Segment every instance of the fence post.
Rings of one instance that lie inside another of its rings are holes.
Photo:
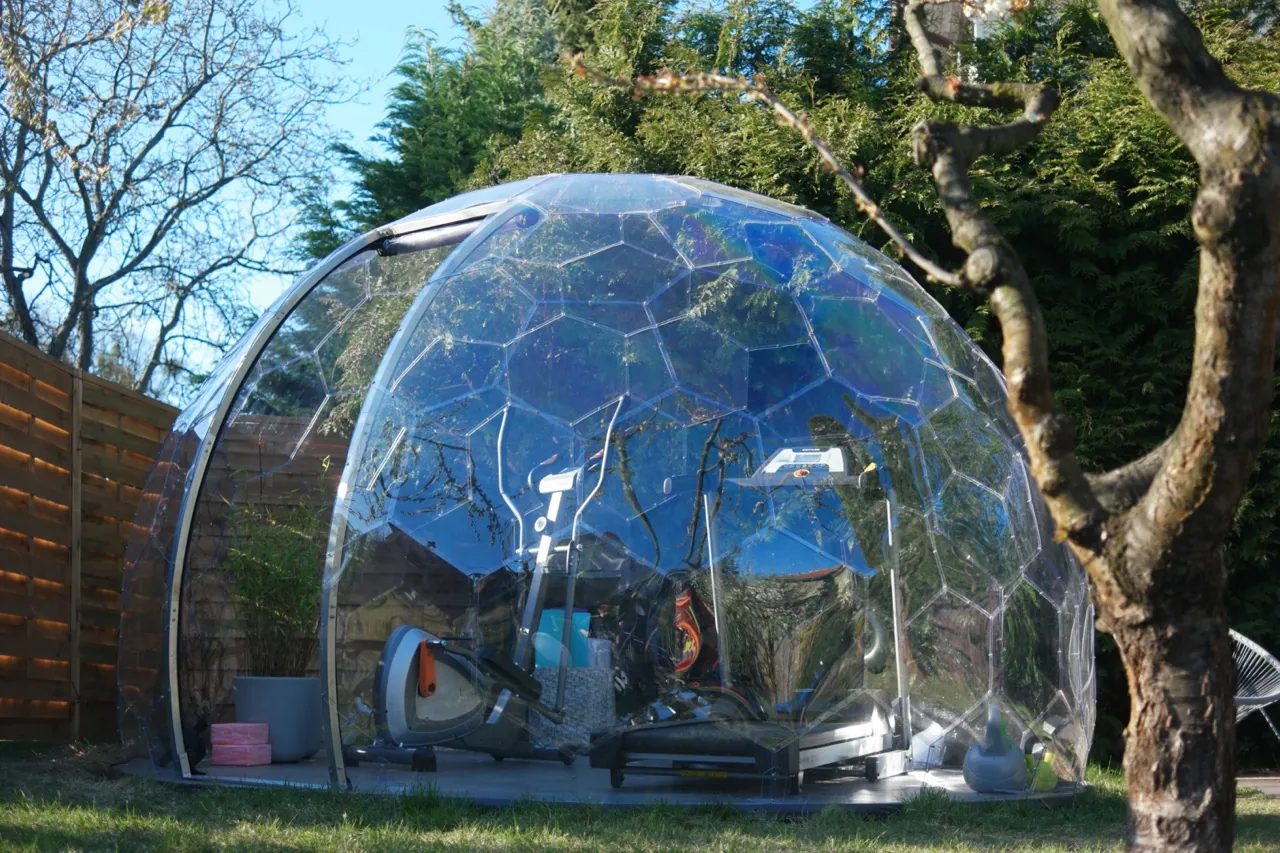
[[[72,451],[70,517],[71,528],[70,625],[70,673],[73,697],[71,728],[71,740],[79,740],[80,734],[82,701],[81,684],[81,608],[82,586],[82,489],[83,473],[82,454],[83,448],[82,433],[83,377],[81,371],[75,369],[73,376],[72,412],[71,425],[71,447]]]

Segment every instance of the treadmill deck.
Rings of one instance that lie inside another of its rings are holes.
[[[619,788],[625,775],[664,775],[705,778],[766,780],[785,785],[789,790],[798,788],[806,770],[835,767],[892,750],[892,735],[883,719],[877,715],[865,723],[819,723],[800,729],[789,723],[764,721],[685,720],[647,724],[593,735],[589,754],[591,767],[610,770],[612,787]]]

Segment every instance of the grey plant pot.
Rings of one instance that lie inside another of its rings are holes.
[[[320,750],[322,735],[322,712],[320,683],[317,677],[272,677],[236,676],[234,682],[236,721],[243,723],[268,723],[273,763],[287,763],[308,760]]]

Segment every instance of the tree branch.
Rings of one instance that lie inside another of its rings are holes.
[[[1174,0],[1100,0],[1100,10],[1142,93],[1186,145],[1201,167],[1200,188],[1190,219],[1201,247],[1192,369],[1182,416],[1148,491],[1134,508],[1129,545],[1151,572],[1167,563],[1158,556],[1172,552],[1180,542],[1211,550],[1222,543],[1265,437],[1273,384],[1277,304],[1280,300],[1280,99],[1272,93],[1245,91],[1232,82],[1206,48],[1198,30]],[[1170,590],[1195,581],[1189,564],[1166,574],[1163,587]]]
[[[181,320],[183,308],[192,291],[187,287],[178,293],[172,312],[168,319],[163,322],[157,336],[146,364],[141,375],[136,382],[136,389],[144,394],[148,392],[155,372],[161,364],[163,353],[171,334]]]
[[[967,85],[940,76],[940,60],[920,20],[921,2],[917,0],[906,9],[907,23],[927,74],[920,87],[937,99],[986,106],[1023,108],[1021,119],[993,129],[924,121],[914,131],[916,159],[932,169],[956,243],[969,257],[960,277],[927,261],[887,220],[879,207],[808,124],[765,88],[762,82],[711,74],[675,75],[669,72],[632,79],[611,78],[586,66],[580,55],[574,58],[576,72],[601,83],[629,89],[638,94],[652,92],[696,94],[711,91],[734,92],[771,108],[783,125],[795,128],[818,153],[825,166],[837,174],[854,195],[860,211],[876,222],[911,259],[937,281],[989,293],[1004,333],[1004,362],[1010,389],[1010,409],[1028,445],[1033,477],[1048,501],[1055,521],[1076,546],[1092,554],[1101,548],[1106,513],[1097,500],[1075,456],[1074,430],[1069,420],[1055,411],[1048,376],[1046,337],[1037,302],[1020,261],[979,206],[968,177],[968,166],[981,155],[1008,151],[1032,139],[1059,104],[1052,88],[1019,84],[992,86]]]
[[[923,20],[921,12],[922,3],[915,3],[904,7],[904,23],[916,54],[925,78],[941,78],[942,58],[931,39]]]
[[[14,193],[7,188],[3,193],[3,200],[0,209],[0,274],[3,278],[5,291],[9,299],[13,314],[17,320],[24,339],[32,346],[39,346],[39,339],[24,289],[25,282],[34,273],[35,265],[28,271],[16,268],[16,254],[14,250]],[[8,181],[8,170],[4,169],[0,176]]]
[[[915,160],[932,171],[955,244],[968,255],[963,274],[964,286],[988,295],[1003,332],[1003,366],[1010,390],[1009,409],[1026,443],[1032,472],[1056,523],[1082,556],[1096,555],[1102,547],[1106,515],[1075,455],[1075,437],[1072,422],[1055,409],[1049,378],[1046,332],[1038,304],[1022,262],[978,203],[967,170],[978,156],[1008,152],[1032,140],[1059,105],[1058,94],[1049,87],[1025,84],[977,85],[942,76],[940,56],[927,35],[922,16],[925,2],[913,0],[904,8],[904,21],[925,76],[917,84],[931,99],[982,107],[1023,109],[1022,118],[991,129],[924,120],[912,131]]]
[[[1158,111],[1202,166],[1222,146],[1221,125],[1222,111],[1245,93],[1226,75],[1220,63],[1207,52],[1201,33],[1176,3],[1165,0],[1100,0],[1099,7],[1120,53],[1126,60],[1140,89],[1151,106]]]
[[[642,76],[632,79],[611,77],[589,67],[579,53],[573,59],[575,71],[599,83],[627,89],[639,94],[651,92],[690,94],[718,91],[736,92],[773,110],[781,124],[796,130],[819,155],[824,167],[836,174],[853,194],[859,211],[875,222],[914,264],[923,270],[929,278],[951,286],[958,286],[962,281],[955,273],[945,270],[922,255],[887,219],[881,209],[852,174],[847,170],[825,142],[813,130],[805,119],[791,110],[764,85],[760,76],[753,83],[745,78],[703,73],[684,75],[675,75],[665,71],[655,76]]]
[[[324,171],[328,141],[317,121],[325,105],[342,99],[346,83],[318,72],[335,61],[332,42],[318,30],[298,37],[286,23],[297,7],[291,1],[265,12],[252,0],[195,0],[182,4],[17,3],[0,25],[0,52],[5,54],[7,72],[0,84],[0,181],[17,209],[12,226],[19,267],[29,247],[56,246],[44,287],[56,305],[37,306],[38,294],[16,309],[26,337],[35,332],[47,353],[62,358],[78,346],[82,362],[105,340],[85,323],[137,335],[137,313],[155,310],[155,320],[144,327],[171,336],[191,322],[195,309],[225,312],[227,256],[240,268],[265,269],[291,219],[289,204],[297,183]],[[176,294],[173,281],[190,291],[175,328],[168,325]],[[15,142],[29,139],[32,153],[14,164]],[[152,344],[148,333],[140,360]]]
[[[1100,503],[1109,514],[1118,515],[1128,511],[1148,492],[1152,483],[1166,461],[1172,442],[1170,437],[1145,455],[1124,465],[1104,473],[1088,475],[1088,479]]]

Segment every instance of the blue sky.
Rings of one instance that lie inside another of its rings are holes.
[[[306,0],[299,4],[298,26],[322,28],[330,36],[351,43],[343,53],[350,61],[348,71],[353,78],[368,83],[370,88],[355,102],[331,108],[329,118],[334,129],[349,134],[349,141],[368,151],[367,140],[382,117],[388,92],[394,83],[392,72],[401,55],[407,30],[414,26],[433,32],[446,45],[460,46],[463,41],[462,31],[452,21],[446,9],[446,0],[373,0],[367,4],[350,0]],[[489,8],[493,0],[463,0],[463,6],[473,13]],[[809,8],[815,0],[800,0],[796,5],[802,9]]]
[[[365,89],[354,101],[329,108],[328,119],[331,128],[361,150],[372,151],[375,147],[368,141],[383,116],[388,94],[395,82],[393,71],[401,55],[409,27],[415,27],[434,32],[441,43],[461,46],[463,40],[462,31],[450,20],[444,0],[374,0],[368,5],[348,0],[307,0],[299,3],[294,23],[295,32],[303,33],[318,27],[331,37],[347,44],[340,54],[348,62],[345,72]],[[251,278],[246,284],[251,304],[260,311],[269,306],[292,279],[276,275],[262,274]],[[344,176],[334,175],[335,194],[343,192]]]
[[[383,114],[387,94],[394,83],[392,72],[402,52],[407,30],[415,26],[435,33],[443,43],[462,44],[462,32],[448,16],[445,0],[378,0],[368,4],[346,0],[307,0],[299,5],[298,26],[322,28],[329,36],[350,43],[342,54],[350,61],[347,70],[352,78],[368,84],[369,88],[355,102],[333,107],[328,117],[334,129],[349,134],[349,141],[362,148]]]

